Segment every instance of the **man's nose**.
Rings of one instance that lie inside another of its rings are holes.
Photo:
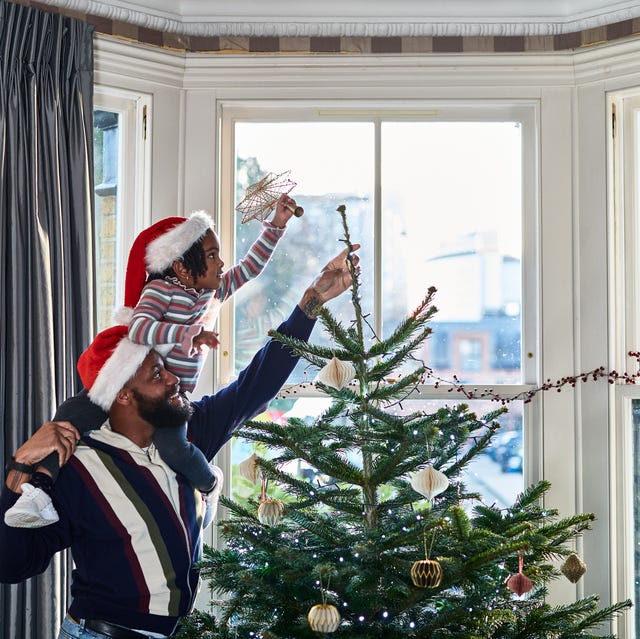
[[[165,368],[166,378],[166,385],[169,386],[173,386],[179,383],[179,377],[172,373],[166,369]]]

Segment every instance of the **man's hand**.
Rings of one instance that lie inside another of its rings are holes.
[[[338,296],[349,288],[352,283],[351,274],[347,260],[350,260],[357,275],[358,271],[359,256],[354,253],[348,254],[350,249],[346,248],[326,265],[305,292],[299,306],[309,318],[316,318],[323,303]],[[359,250],[360,244],[354,244],[353,251]]]
[[[14,456],[14,461],[30,466],[35,466],[51,452],[58,452],[61,467],[68,461],[73,453],[80,438],[80,434],[70,422],[63,421],[57,422],[52,421],[44,424],[17,450]],[[30,479],[28,474],[12,469],[8,474],[6,480],[6,485],[15,492],[21,493],[19,486]]]
[[[64,421],[56,422],[51,421],[44,424],[15,452],[14,459],[18,462],[30,465],[35,465],[50,453],[56,451],[60,455],[60,467],[67,462],[73,453],[80,438],[80,432],[69,422]]]

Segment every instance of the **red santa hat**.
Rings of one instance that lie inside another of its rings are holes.
[[[100,332],[80,357],[77,364],[77,369],[83,384],[88,391],[89,399],[108,412],[121,388],[133,377],[151,349],[149,345],[136,344],[129,339],[127,326],[117,325]]]
[[[138,302],[148,274],[162,273],[186,253],[189,248],[203,237],[208,230],[213,230],[213,222],[210,216],[203,211],[196,211],[187,218],[181,217],[169,217],[161,220],[142,231],[135,239],[129,254],[125,278],[124,308],[119,309],[114,315],[114,322],[127,325],[130,321],[133,309]]]

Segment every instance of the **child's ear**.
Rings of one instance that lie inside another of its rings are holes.
[[[180,279],[185,278],[189,276],[189,272],[182,261],[175,260],[172,265],[173,270]]]
[[[185,286],[193,286],[196,279],[191,276],[191,272],[186,268],[183,262],[177,260],[173,262],[172,267],[179,281]]]

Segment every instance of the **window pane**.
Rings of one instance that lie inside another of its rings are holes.
[[[369,123],[238,123],[235,128],[236,186],[236,205],[244,198],[247,187],[257,182],[269,172],[277,174],[290,170],[290,177],[297,185],[290,194],[305,211],[303,217],[291,219],[285,236],[276,250],[273,259],[258,279],[243,287],[235,297],[235,374],[239,372],[265,340],[267,330],[277,326],[289,313],[307,286],[325,263],[341,249],[338,239],[344,237],[341,220],[336,208],[343,203],[347,207],[352,240],[362,244],[361,257],[363,270],[373,274],[373,177],[374,147],[373,126]],[[260,221],[254,220],[241,224],[241,215],[236,213],[235,261],[242,258],[261,230]],[[330,303],[329,307],[336,316],[346,321],[351,320],[352,312],[349,296],[342,296]],[[301,362],[288,381],[292,383],[306,381],[305,364]],[[366,299],[373,299],[373,282],[370,276],[363,279],[362,295]],[[314,342],[327,344],[330,339],[316,330]]]
[[[449,381],[456,374],[462,383],[521,383],[522,229],[522,211],[521,128],[517,122],[395,122],[382,124],[383,288],[383,334],[388,335],[402,318],[416,306],[431,285],[437,288],[435,303],[439,310],[432,323],[433,333],[420,357],[438,374]]]
[[[118,215],[118,190],[120,147],[120,115],[116,112],[95,109],[94,114],[95,229],[96,265],[96,288],[97,330],[102,330],[112,324],[111,317],[116,304],[117,261]]]
[[[472,460],[464,477],[464,482],[468,491],[479,493],[485,503],[502,508],[512,505],[516,497],[523,489],[523,407],[521,402],[513,402],[509,407],[509,411],[500,418],[501,427],[493,438],[491,446]],[[331,404],[331,400],[322,398],[290,398],[273,401],[262,418],[281,423],[292,417],[303,419],[311,425]],[[235,437],[232,441],[232,493],[237,500],[250,497],[259,498],[260,486],[251,483],[237,472],[239,463],[246,459],[255,451],[260,456],[270,458],[275,456],[277,452]],[[296,460],[287,464],[283,470],[301,479],[315,483],[329,483],[332,479],[318,474],[306,461]],[[439,400],[407,400],[393,407],[394,413],[421,411],[433,413],[443,406],[453,404]],[[479,416],[496,409],[496,404],[488,401],[469,401],[467,406]],[[269,496],[286,501],[289,497],[276,486],[269,485]],[[348,452],[350,462],[358,464],[360,459],[356,450]]]

